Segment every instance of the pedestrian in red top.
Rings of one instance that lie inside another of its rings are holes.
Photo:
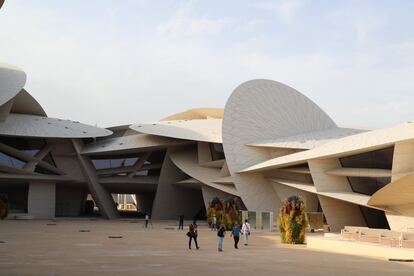
[[[197,241],[197,238],[198,234],[196,220],[193,220],[193,223],[189,225],[189,233],[188,231],[187,235],[189,238],[189,249],[191,249],[191,243],[193,239],[196,246],[196,249],[200,249],[199,248]]]

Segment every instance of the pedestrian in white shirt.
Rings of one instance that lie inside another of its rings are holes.
[[[245,222],[242,227],[242,231],[241,231],[243,234],[244,241],[244,245],[247,246],[249,241],[250,229],[250,224],[249,224],[247,219],[246,218]]]
[[[145,216],[145,228],[148,228],[148,224],[150,219],[150,217],[147,213]]]

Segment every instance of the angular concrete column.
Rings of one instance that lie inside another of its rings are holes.
[[[94,168],[92,162],[86,157],[80,154],[82,147],[82,142],[77,139],[72,139],[72,142],[77,154],[78,159],[84,175],[87,181],[89,190],[103,217],[109,219],[114,219],[119,217],[119,214],[117,210],[116,205],[110,193],[100,184]]]
[[[29,184],[28,199],[28,213],[36,218],[55,218],[55,211],[56,189],[55,183],[37,183],[33,182]]]
[[[345,226],[366,226],[366,223],[358,205],[336,199],[318,195],[320,204],[327,221],[330,226],[332,231],[336,232],[341,230]],[[336,157],[331,159],[325,159],[309,160],[308,162],[313,181],[317,192],[327,192],[344,193],[344,194],[353,192],[349,183],[345,176],[335,176],[326,174],[325,172],[331,169],[340,168],[342,167],[338,159]]]
[[[179,215],[184,215],[186,219],[192,219],[203,206],[203,198],[200,190],[188,189],[174,185],[175,183],[189,178],[189,176],[184,173],[174,165],[170,158],[170,154],[175,150],[173,148],[169,148],[166,153],[160,175],[156,194],[154,200],[152,211],[152,219],[177,219]]]

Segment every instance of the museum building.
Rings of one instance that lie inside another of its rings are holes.
[[[338,231],[348,225],[405,230],[414,226],[414,125],[409,122],[385,129],[365,130],[339,127],[326,113],[308,98],[294,89],[279,82],[268,80],[251,80],[240,85],[233,91],[224,108],[196,108],[172,115],[159,121],[111,127],[106,129],[83,124],[79,122],[48,117],[40,104],[25,90],[26,74],[15,66],[0,63],[0,193],[8,198],[11,213],[20,213],[42,218],[85,216],[91,211],[88,207],[92,201],[101,216],[110,219],[119,217],[119,195],[130,195],[138,212],[151,214],[154,219],[174,219],[181,215],[189,218],[205,216],[206,209],[213,198],[236,199],[244,209],[251,211],[277,212],[282,201],[292,195],[299,195],[305,202],[308,212],[322,212],[332,231]]]

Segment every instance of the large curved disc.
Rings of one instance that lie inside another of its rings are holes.
[[[11,113],[4,122],[0,122],[0,135],[33,137],[50,138],[86,138],[107,136],[112,134],[112,131],[68,120],[56,119],[54,118],[38,116],[22,114],[17,114]]]
[[[23,71],[18,68],[11,65],[0,63],[0,106],[1,106],[16,96],[22,89],[25,84],[26,80],[26,75]]]
[[[13,101],[13,105],[10,112],[12,113],[25,114],[31,115],[44,116],[46,117],[47,115],[42,107],[36,100],[33,96],[28,93],[25,89],[22,89],[20,93],[16,96],[15,96]]]
[[[222,135],[224,151],[229,169],[234,179],[235,185],[246,207],[252,210],[259,210],[276,211],[280,200],[272,186],[262,174],[237,174],[236,172],[250,166],[267,160],[271,158],[269,151],[262,148],[253,147],[248,145],[263,141],[334,128],[338,127],[333,121],[322,109],[301,93],[290,87],[278,82],[267,80],[253,80],[244,83],[237,87],[230,97],[226,104],[223,121]],[[285,151],[279,155],[290,153]]]
[[[215,143],[221,143],[222,141],[221,131],[222,125],[222,119],[197,119],[195,120],[182,120],[164,121],[152,123],[136,124],[130,126],[130,128],[141,133],[143,133],[161,136],[181,139],[199,141]]]

